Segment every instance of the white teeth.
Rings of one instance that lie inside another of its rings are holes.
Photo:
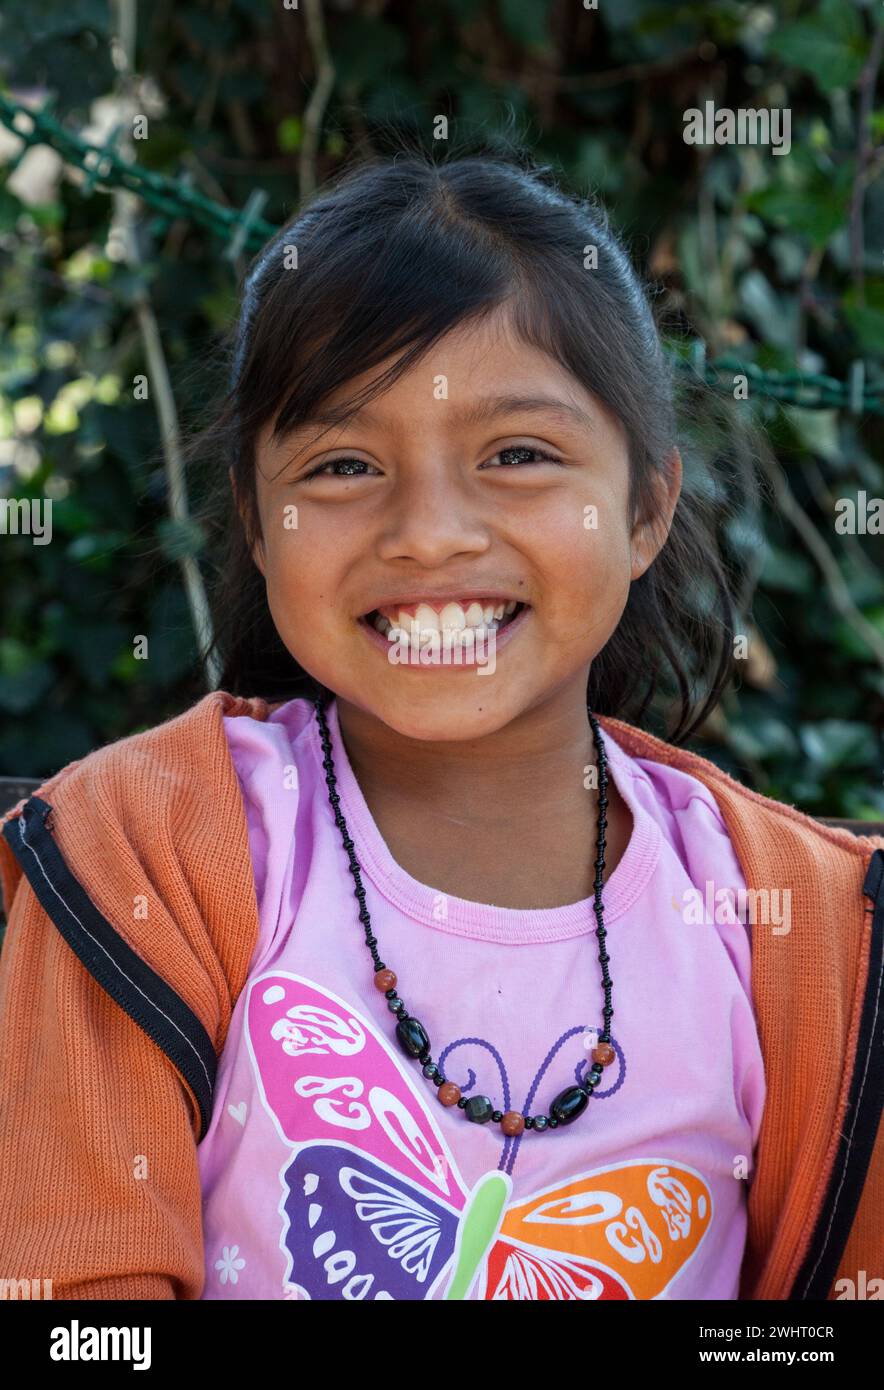
[[[466,629],[480,630],[485,629],[494,630],[505,617],[509,617],[518,605],[518,601],[513,600],[508,602],[492,603],[469,602],[466,606],[453,601],[445,604],[439,613],[427,603],[419,604],[414,615],[403,611],[397,612],[392,620],[378,613],[373,620],[373,625],[379,632],[393,640],[399,640],[402,636],[411,637],[413,627],[417,628],[421,637],[426,633],[460,632]]]
[[[467,624],[467,618],[462,607],[456,603],[449,603],[443,607],[439,616],[440,628],[456,629],[460,630],[465,628]]]
[[[418,604],[414,620],[421,632],[428,631],[441,631],[440,615],[427,604]],[[400,612],[400,626],[403,625],[403,616]],[[447,605],[452,608],[455,605]]]

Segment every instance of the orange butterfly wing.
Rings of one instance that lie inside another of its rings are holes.
[[[485,1265],[485,1299],[652,1299],[658,1297],[697,1252],[713,1216],[710,1190],[700,1174],[686,1166],[659,1159],[630,1162],[581,1174],[562,1186],[548,1188],[508,1207]]]

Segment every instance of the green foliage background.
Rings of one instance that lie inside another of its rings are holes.
[[[327,0],[321,7],[334,78],[312,167],[319,182],[361,152],[386,149],[391,127],[431,137],[434,116],[448,115],[462,131],[495,131],[514,119],[537,156],[554,164],[573,187],[601,194],[640,266],[657,278],[667,314],[706,341],[710,357],[727,350],[764,367],[824,371],[842,379],[859,358],[879,385],[884,341],[884,113],[879,90],[861,98],[882,6],[845,0],[785,0],[776,4],[601,0],[595,12],[576,0],[387,0]],[[53,544],[39,547],[23,536],[0,536],[0,774],[43,776],[99,745],[174,714],[204,691],[177,558],[183,547],[198,555],[202,537],[169,521],[155,403],[135,399],[132,381],[147,368],[133,304],[140,286],[148,290],[185,425],[199,423],[202,404],[215,387],[211,348],[235,311],[242,263],[198,227],[146,213],[141,224],[142,268],[133,271],[108,246],[111,198],[60,175],[38,202],[17,192],[7,144],[0,169],[0,495],[53,497]],[[742,537],[747,563],[759,569],[746,674],[695,745],[759,789],[819,815],[883,818],[884,669],[855,623],[838,611],[808,543],[767,499],[762,524]],[[304,187],[304,141],[319,62],[300,7],[240,0],[162,0],[137,7],[136,67],[158,104],[137,160],[236,208],[258,187],[269,195],[261,216],[277,224],[294,212]],[[835,533],[837,498],[884,495],[881,419],[755,403],[796,499],[836,561],[853,605],[884,639],[883,539]],[[75,130],[88,125],[119,79],[111,56],[118,12],[100,0],[7,0],[0,24],[0,83],[15,96],[55,94],[57,114]],[[759,147],[687,147],[682,112],[711,98],[720,107],[789,107],[793,148],[785,158]],[[150,661],[134,659],[134,635],[150,638]]]

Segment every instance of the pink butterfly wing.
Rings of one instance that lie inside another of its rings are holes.
[[[427,1081],[425,1095],[397,1064],[371,1022],[334,993],[305,978],[277,970],[250,982],[246,1008],[246,1036],[264,1104],[284,1142],[294,1146],[317,1141],[353,1146],[459,1212],[466,1203],[466,1191],[450,1151],[429,1109],[433,1087]]]

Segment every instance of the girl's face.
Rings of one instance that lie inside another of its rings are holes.
[[[628,448],[622,426],[566,369],[516,336],[503,310],[450,332],[388,390],[342,427],[314,423],[271,445],[269,422],[257,440],[257,496],[262,537],[252,553],[266,581],[269,606],[280,636],[294,659],[326,688],[408,738],[438,741],[479,739],[552,700],[584,705],[590,664],[618,626],[631,583],[649,566],[667,534],[682,478],[677,450],[661,493],[656,527],[628,524]],[[422,643],[429,664],[379,633],[364,616],[380,608],[394,627],[414,614],[421,632],[433,621],[417,605],[422,599],[444,627],[479,624],[483,631],[462,642],[462,661],[455,661],[456,642]],[[330,396],[322,409],[340,404],[391,365],[392,357]],[[484,609],[514,602],[525,606],[492,636]]]

